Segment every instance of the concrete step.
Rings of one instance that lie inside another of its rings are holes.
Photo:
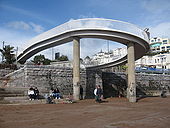
[[[0,91],[5,91],[5,89],[4,88],[0,88]]]
[[[46,103],[46,99],[36,100],[31,100],[27,99],[25,100],[14,100],[8,101],[12,104],[45,104]]]
[[[30,104],[46,104],[47,102],[47,100],[46,99],[34,100],[29,100],[29,98],[25,96],[23,97],[4,97],[4,100],[0,101],[0,104],[19,104],[23,105]],[[69,99],[53,99],[53,103],[56,104],[64,104],[73,103],[75,102]]]
[[[0,100],[0,104],[10,104],[10,102],[4,100]]]
[[[24,96],[24,94],[0,94],[0,97],[15,97],[20,96]]]
[[[18,101],[23,100],[28,100],[30,98],[26,96],[18,96],[16,97],[4,97],[3,99],[7,101],[16,101],[14,100]]]
[[[0,94],[11,94],[13,92],[4,91],[0,91]]]

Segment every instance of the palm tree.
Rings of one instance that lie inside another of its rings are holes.
[[[9,64],[13,64],[14,63],[16,59],[15,60],[15,55],[14,53],[13,55],[14,51],[13,49],[15,48],[9,45],[7,45],[5,46],[1,49],[0,50],[0,51],[5,59],[4,63]]]

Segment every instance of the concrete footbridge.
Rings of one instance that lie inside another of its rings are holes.
[[[85,38],[96,38],[109,40],[127,45],[127,49],[128,53],[127,56],[121,58],[111,63],[113,65],[115,65],[128,61],[128,84],[127,95],[129,99],[130,102],[136,102],[136,88],[134,68],[135,68],[135,60],[141,58],[149,49],[149,33],[146,31],[132,24],[125,22],[115,20],[99,18],[86,18],[88,19],[71,20],[50,30],[39,35],[34,38],[28,42],[27,41],[25,49],[17,58],[18,62],[23,63],[28,59],[37,53],[46,49],[66,43],[73,41],[73,94],[74,98],[78,100],[79,98],[79,88],[78,84],[80,80],[80,39]],[[106,63],[105,67],[109,66]],[[96,48],[97,46],[97,41],[96,43]]]

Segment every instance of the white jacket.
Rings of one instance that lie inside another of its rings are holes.
[[[94,89],[94,95],[97,95],[97,89],[98,88]]]
[[[28,95],[34,95],[34,90],[28,90]]]

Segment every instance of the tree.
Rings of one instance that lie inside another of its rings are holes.
[[[40,64],[49,65],[51,61],[52,60],[50,60],[46,58],[45,57],[45,56],[40,54],[40,55],[35,56],[33,60],[31,61],[34,62],[36,64]]]
[[[69,60],[67,56],[63,55],[59,57],[58,60],[61,61],[68,61]]]
[[[8,64],[12,64],[16,61],[15,56],[16,55],[12,53],[14,53],[14,47],[9,45],[5,45],[1,50],[0,48],[0,51],[5,59],[4,63]]]
[[[45,58],[44,62],[42,63],[45,65],[50,65],[51,61],[50,59]]]

